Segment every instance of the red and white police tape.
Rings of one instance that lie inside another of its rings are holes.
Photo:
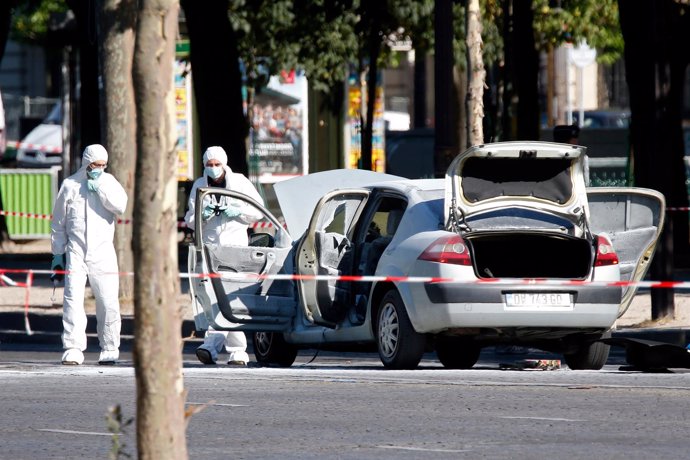
[[[28,149],[50,153],[62,153],[62,146],[54,146],[38,144],[24,142],[14,141],[7,141],[6,143],[7,147],[19,149]]]
[[[52,219],[52,215],[50,214],[24,213],[26,212],[8,211],[0,210],[0,216],[6,216],[19,217],[39,219],[48,220]],[[274,225],[270,222],[257,222],[249,225],[250,228],[270,228]],[[133,220],[129,219],[118,219],[116,223],[119,224],[131,224]],[[187,228],[186,222],[177,222],[177,228]]]
[[[365,276],[343,275],[316,275],[280,274],[269,275],[263,274],[251,274],[230,273],[226,274],[210,273],[180,273],[178,277],[187,279],[202,278],[218,278],[230,280],[246,280],[255,282],[261,280],[321,281],[374,282],[425,283],[450,283],[474,285],[480,284],[533,285],[544,285],[560,287],[590,285],[594,286],[623,287],[636,286],[657,289],[690,289],[690,282],[680,281],[596,281],[574,280],[532,279],[499,279],[465,280],[443,277],[399,276]],[[25,330],[28,336],[33,334],[29,322],[30,293],[33,283],[33,275],[69,274],[66,270],[0,269],[0,286],[21,287],[25,288],[24,315]],[[15,282],[5,274],[26,274],[26,282]],[[134,272],[111,272],[103,275],[136,276]]]
[[[25,330],[27,335],[33,335],[33,331],[31,329],[28,316],[30,300],[30,292],[33,281],[34,272],[30,270],[26,270],[26,282],[16,282],[4,275],[4,270],[0,269],[0,286],[21,287],[25,288],[24,309],[24,320]]]
[[[445,277],[411,276],[342,275],[316,275],[282,274],[232,273],[180,273],[178,277],[183,279],[208,278],[218,278],[226,280],[248,280],[252,281],[267,280],[322,281],[369,282],[435,283],[480,284],[505,284],[514,285],[519,284],[532,285],[567,286],[580,286],[585,285],[615,287],[627,287],[632,286],[652,288],[690,289],[690,281],[599,281],[577,280],[562,280],[538,278],[490,278],[474,280],[469,280]],[[58,274],[65,275],[71,272],[63,270],[29,269],[12,269],[0,268],[0,275],[9,274],[18,274],[47,275]],[[136,272],[103,272],[101,275],[136,276]]]

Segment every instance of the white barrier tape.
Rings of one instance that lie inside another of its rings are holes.
[[[25,330],[27,335],[33,335],[33,331],[31,329],[29,321],[29,315],[30,293],[33,280],[33,272],[28,270],[26,282],[24,313],[24,318]]]
[[[24,213],[26,212],[8,211],[0,210],[0,216],[6,216],[21,217],[38,219],[49,220],[53,219],[51,214]],[[257,222],[247,225],[251,228],[272,228],[273,224],[270,222]],[[115,222],[118,224],[131,224],[133,220],[129,219],[119,219]],[[177,228],[187,228],[186,222],[177,222]]]
[[[62,146],[53,146],[38,144],[22,142],[14,141],[7,141],[6,145],[11,148],[22,149],[27,149],[40,151],[48,153],[62,153]]]
[[[520,284],[527,285],[570,286],[583,286],[626,287],[633,286],[651,288],[690,289],[690,281],[597,281],[575,280],[535,279],[528,278],[518,279],[501,278],[470,280],[442,277],[396,276],[314,275],[281,274],[267,275],[250,273],[246,274],[234,273],[180,273],[178,277],[183,279],[208,278],[219,278],[227,280],[244,280],[257,281],[261,280],[316,281],[374,282],[430,283],[449,283],[475,285],[489,284],[512,285]],[[7,273],[29,273],[36,275],[69,274],[67,270],[41,270],[7,269],[0,268],[0,275]],[[103,272],[101,275],[136,276],[135,272]]]

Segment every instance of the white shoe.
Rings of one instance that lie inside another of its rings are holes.
[[[61,361],[63,365],[78,365],[82,364],[84,360],[84,356],[80,349],[74,348],[69,348],[63,353]]]
[[[101,365],[114,365],[119,357],[119,350],[105,350],[101,351],[98,362]]]

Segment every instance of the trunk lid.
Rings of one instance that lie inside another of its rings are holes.
[[[505,142],[475,146],[458,155],[447,169],[444,213],[448,228],[456,231],[478,229],[486,230],[511,228],[522,225],[528,228],[551,227],[575,237],[587,236],[588,209],[584,171],[585,147],[547,142],[531,142]],[[536,218],[537,223],[526,223]]]

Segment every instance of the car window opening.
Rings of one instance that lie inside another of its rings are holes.
[[[568,202],[572,198],[573,188],[571,173],[572,159],[530,158],[489,158],[473,157],[467,159],[463,165],[462,172],[462,183],[463,195],[466,200],[472,203],[502,196],[530,196],[562,204]]]

